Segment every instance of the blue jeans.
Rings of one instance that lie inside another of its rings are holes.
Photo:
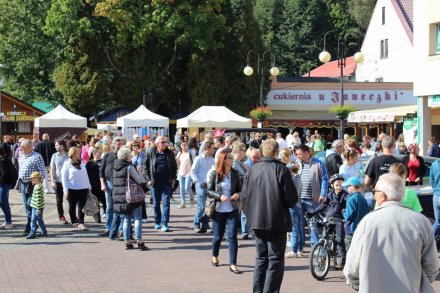
[[[294,207],[289,209],[291,214],[292,219],[292,223],[291,246],[291,251],[295,253],[299,252],[298,251],[302,252],[305,242],[305,237],[304,214],[301,207],[295,206]]]
[[[9,202],[9,190],[10,188],[8,184],[1,184],[0,187],[0,207],[4,213],[5,221],[6,224],[10,224],[12,223],[11,216],[11,212]]]
[[[206,215],[205,212],[205,203],[207,195],[207,188],[204,188],[200,187],[200,183],[196,183],[196,189],[198,204],[195,214],[193,226],[195,227],[193,228],[209,229],[209,219]]]
[[[440,240],[440,195],[433,195],[433,205],[435,220],[433,224],[433,230],[435,238],[436,241]]]
[[[170,201],[172,189],[171,185],[167,183],[163,186],[155,186],[151,189],[153,189],[153,204],[154,212],[155,224],[161,224],[167,226],[169,221],[170,211]],[[163,207],[161,212],[160,202],[162,199],[162,205]]]
[[[124,239],[125,241],[129,241],[131,237],[131,219],[133,216],[134,220],[134,227],[135,239],[138,240],[142,240],[142,207],[140,206],[136,208],[130,213],[128,214],[122,214],[123,218],[123,231]]]
[[[307,199],[301,198],[300,201],[301,201],[301,205],[303,212],[311,212],[317,208],[318,207],[318,203],[313,201],[312,199]],[[309,224],[310,242],[311,247],[312,247],[318,242],[319,238],[319,232],[318,228],[314,223],[313,225]],[[305,230],[303,234],[305,240]]]
[[[191,199],[193,199],[193,194],[191,188],[192,181],[190,176],[185,177],[181,176],[179,176],[179,181],[180,193],[181,201],[184,205],[186,203],[185,199],[186,191]]]
[[[218,257],[219,253],[220,246],[227,226],[227,239],[229,251],[229,265],[236,265],[237,261],[238,244],[237,243],[237,230],[238,210],[236,209],[232,211],[225,213],[214,212],[212,220],[213,226],[213,234],[214,234],[212,242],[212,256]]]
[[[247,236],[249,232],[248,230],[247,221],[246,215],[245,215],[242,210],[240,213],[241,217],[241,226],[242,236]]]
[[[30,182],[26,183],[20,182],[20,189],[22,194],[22,198],[23,204],[24,205],[27,219],[27,223],[25,229],[26,233],[30,232],[31,227],[30,226],[31,221],[32,209],[30,206],[31,198],[32,198],[33,186]],[[30,193],[26,193],[26,187],[28,187],[29,185],[28,192]]]
[[[40,214],[37,214],[37,209],[33,208],[32,207],[31,218],[31,228],[30,235],[34,235],[36,234],[37,226],[37,222],[40,227],[43,234],[47,234],[46,226],[45,225],[43,215],[43,209],[42,209]]]
[[[105,193],[106,205],[106,212],[105,210],[106,216],[105,229],[110,231],[113,219],[113,208],[112,189],[112,184],[109,180],[105,182],[107,190]]]

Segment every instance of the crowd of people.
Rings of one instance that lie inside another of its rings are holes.
[[[61,223],[82,231],[87,229],[83,209],[92,193],[98,199],[103,210],[93,217],[99,223],[105,218],[100,235],[113,240],[123,240],[127,249],[148,250],[142,235],[142,224],[147,222],[146,201],[130,202],[126,189],[133,184],[140,186],[145,194],[149,193],[154,212],[154,228],[166,233],[172,232],[171,200],[174,190],[180,193],[180,209],[196,206],[192,226],[196,234],[213,231],[211,265],[219,267],[220,245],[225,235],[229,251],[229,271],[239,275],[237,238],[240,230],[242,239],[252,239],[256,247],[256,259],[253,288],[254,292],[278,292],[283,278],[285,259],[305,256],[307,226],[311,248],[320,240],[320,227],[308,219],[321,215],[335,220],[338,258],[334,268],[343,269],[348,283],[355,289],[362,288],[369,292],[383,292],[385,288],[402,288],[409,283],[397,274],[397,285],[372,280],[392,273],[387,272],[404,261],[409,261],[412,277],[411,287],[429,288],[438,271],[436,243],[440,236],[440,161],[435,161],[432,165],[430,182],[434,191],[433,202],[436,220],[432,228],[427,219],[420,214],[422,208],[416,194],[409,186],[423,184],[425,165],[417,144],[405,145],[401,136],[397,139],[382,133],[375,139],[365,135],[360,142],[349,136],[325,143],[317,130],[312,135],[309,129],[303,137],[293,130],[284,138],[281,134],[255,132],[242,141],[238,135],[214,136],[208,132],[200,142],[198,133],[177,135],[174,139],[175,145],[165,136],[139,138],[136,134],[131,141],[126,141],[123,136],[98,132],[84,144],[76,136],[51,139],[44,133],[40,142],[37,135],[31,140],[21,138],[16,144],[6,136],[0,152],[0,205],[4,215],[3,229],[14,229],[8,200],[10,188],[17,188],[22,195],[27,219],[24,235],[29,239],[48,235],[43,216],[45,194],[55,193],[58,217]],[[216,204],[212,216],[207,216],[205,203],[207,198],[212,198]],[[440,156],[435,138],[431,138],[429,154]],[[65,216],[63,204],[67,200],[69,219]],[[369,257],[377,258],[380,266],[367,261]],[[367,164],[359,163],[364,155]],[[373,194],[369,199],[366,195],[369,191]]]

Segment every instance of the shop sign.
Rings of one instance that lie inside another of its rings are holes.
[[[357,114],[353,112],[349,114],[348,118],[348,122],[353,123],[358,123],[377,122],[393,122],[395,117],[395,113],[375,113],[361,114]]]
[[[430,96],[428,99],[428,107],[437,106],[439,106],[440,104],[440,95],[436,95],[434,96]]]
[[[339,105],[341,102],[341,92],[338,90],[272,90],[268,93],[267,100],[267,104],[273,109],[292,106],[288,109],[293,109],[299,106],[304,106],[307,108],[301,108],[308,111],[307,106],[311,107],[308,109],[327,109],[334,105]],[[394,105],[392,106],[414,105],[416,102],[416,97],[413,96],[413,90],[344,90],[344,103],[352,105],[358,109],[366,109],[376,107],[387,106]]]
[[[33,121],[38,116],[32,115],[28,115],[27,112],[22,112],[12,111],[10,112],[6,112],[6,115],[3,116],[3,121],[7,122],[8,121],[13,121],[22,122],[27,121],[25,122]]]

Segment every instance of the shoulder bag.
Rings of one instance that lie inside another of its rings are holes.
[[[217,200],[215,198],[207,196],[207,197],[205,201],[205,214],[210,218],[212,218],[214,214],[216,207]],[[216,184],[215,190],[218,194],[220,191],[220,186],[217,174],[216,175]]]
[[[145,198],[145,193],[142,187],[134,181],[135,180],[130,179],[130,166],[128,166],[127,169],[127,182],[126,195],[126,199],[127,203],[138,203],[142,202]]]
[[[94,216],[94,215],[99,213],[99,202],[97,197],[90,192],[89,192],[86,203],[82,210],[85,215],[90,216]]]

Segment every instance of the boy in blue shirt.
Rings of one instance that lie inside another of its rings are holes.
[[[361,193],[361,183],[357,177],[350,177],[347,181],[342,184],[343,187],[347,187],[347,190],[350,195],[346,203],[346,209],[343,215],[345,222],[345,243],[347,252],[350,246],[353,234],[362,218],[369,212],[369,207],[367,201]]]

